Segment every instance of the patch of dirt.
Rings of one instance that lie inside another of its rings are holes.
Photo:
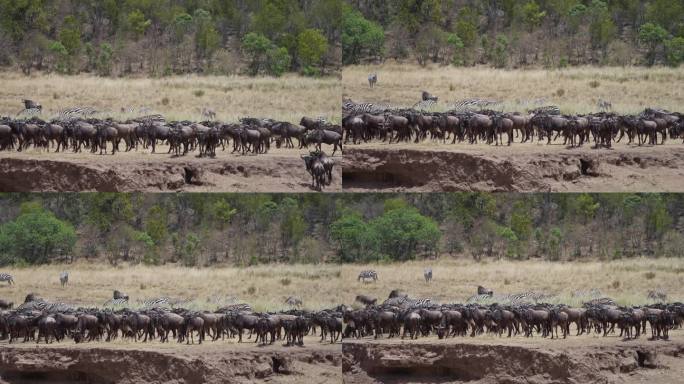
[[[18,345],[14,346],[3,345],[0,349],[0,383],[32,384],[43,383],[117,383],[126,384],[149,383],[306,383],[341,383],[341,348],[339,344],[319,344],[313,336],[305,341],[305,347],[285,347],[278,345],[257,348],[252,342],[238,345],[218,342],[187,346],[174,343],[161,345],[157,343],[120,345],[103,343],[76,345],[67,343],[57,346]]]
[[[183,157],[172,157],[165,152],[169,149],[161,147],[158,154],[151,154],[144,150],[118,153],[114,155],[101,155],[86,153],[49,153],[32,150],[23,153],[11,152],[0,152],[0,192],[79,192],[83,191],[112,192],[171,192],[312,192],[311,179],[299,155],[307,151],[274,149],[267,154],[255,156],[241,156],[219,151],[215,159],[197,158],[193,152]],[[335,158],[337,164],[333,177],[333,183],[325,189],[326,193],[340,191],[342,186],[341,156],[337,154]]]
[[[343,188],[348,191],[357,192],[378,190],[392,192],[482,191],[493,192],[537,192],[541,191],[566,192],[684,192],[684,146],[678,141],[663,146],[651,147],[641,147],[618,145],[615,149],[567,148],[561,145],[531,144],[517,143],[510,147],[497,147],[485,145],[456,145],[428,143],[412,144],[389,144],[372,143],[346,147],[343,165]]]
[[[345,341],[343,345],[343,368],[344,382],[350,384],[389,383],[459,383],[466,382],[474,384],[505,383],[511,384],[588,383],[641,383],[660,384],[680,382],[684,374],[684,344],[681,340],[652,342],[644,339],[621,342],[614,338],[600,339],[581,336],[566,340],[545,340],[536,342],[512,340],[478,342],[468,338],[403,342],[399,340],[373,342],[365,341]]]

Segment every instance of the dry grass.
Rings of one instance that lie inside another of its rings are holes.
[[[185,268],[177,266],[126,266],[114,267],[102,264],[79,263],[67,266],[43,266],[34,268],[16,269],[6,268],[1,271],[13,274],[16,285],[9,287],[3,283],[0,287],[0,298],[12,300],[17,305],[23,301],[26,294],[33,292],[50,301],[58,301],[81,306],[100,306],[112,297],[112,290],[118,289],[130,295],[132,307],[140,300],[164,296],[194,300],[186,307],[200,309],[215,309],[218,305],[216,298],[223,298],[221,305],[228,303],[226,298],[233,297],[250,304],[257,311],[290,309],[283,303],[289,295],[301,297],[304,308],[313,309],[329,308],[338,304],[339,268],[328,265],[266,265],[243,268]],[[69,287],[61,288],[59,281],[59,273],[67,269],[70,273]],[[286,286],[283,280],[290,281]]]
[[[477,292],[477,286],[482,285],[498,293],[518,293],[533,290],[559,295],[554,301],[577,305],[585,300],[572,298],[571,294],[574,290],[597,288],[605,295],[615,299],[619,304],[632,305],[648,303],[647,292],[655,288],[661,288],[668,292],[668,301],[681,301],[684,297],[684,259],[665,258],[659,259],[640,258],[606,262],[596,261],[589,262],[495,261],[477,263],[470,260],[445,259],[434,262],[430,261],[383,265],[360,265],[342,266],[340,301],[351,304],[357,294],[366,294],[384,300],[392,289],[402,289],[412,297],[428,297],[439,302],[462,302]],[[364,284],[357,281],[358,272],[367,269],[375,269],[380,277],[377,282]],[[423,268],[431,266],[433,270],[433,282],[426,285],[423,275]]]
[[[241,116],[266,117],[298,123],[302,116],[322,116],[335,121],[340,121],[340,101],[341,85],[339,79],[335,77],[317,79],[288,74],[281,78],[263,77],[255,78],[240,76],[179,76],[154,79],[148,78],[103,78],[87,75],[72,76],[50,75],[34,75],[26,77],[18,73],[2,72],[0,76],[0,115],[15,115],[22,107],[22,100],[26,98],[35,100],[43,105],[48,118],[60,109],[78,106],[89,106],[105,112],[104,115],[122,119],[134,117],[121,113],[121,107],[148,108],[173,120],[202,120],[201,111],[203,107],[210,108],[216,111],[218,119],[228,122],[237,121]]]
[[[564,113],[588,113],[598,111],[597,103],[599,98],[612,102],[614,110],[621,113],[638,113],[646,107],[657,107],[681,111],[684,104],[684,68],[580,67],[557,70],[534,69],[530,70],[500,70],[482,67],[468,68],[446,67],[431,65],[424,68],[417,65],[388,62],[379,66],[366,65],[346,67],[343,71],[344,95],[356,101],[393,103],[402,106],[411,106],[420,100],[421,91],[426,90],[439,97],[442,110],[446,109],[446,104],[469,98],[486,98],[504,102],[504,110],[523,111],[529,107],[519,101],[547,98],[547,104],[559,105]],[[378,72],[378,83],[375,89],[370,89],[367,80],[368,73]]]

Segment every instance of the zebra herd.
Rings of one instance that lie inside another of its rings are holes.
[[[247,304],[231,304],[212,311],[199,311],[181,307],[169,308],[164,305],[170,303],[168,299],[158,299],[147,301],[138,311],[127,308],[115,309],[77,308],[64,303],[51,303],[33,294],[29,294],[20,306],[13,308],[13,304],[0,299],[0,340],[31,342],[49,344],[55,341],[61,342],[68,338],[76,343],[102,341],[109,342],[119,339],[147,342],[157,340],[162,343],[168,343],[170,334],[178,343],[194,344],[196,339],[200,345],[208,338],[213,341],[237,338],[238,343],[243,342],[243,333],[248,332],[247,340],[255,336],[255,343],[272,344],[277,340],[283,340],[286,346],[303,345],[304,337],[320,335],[319,341],[334,343],[340,340],[342,332],[342,307],[313,311],[297,309],[278,312],[256,312]],[[114,290],[114,300],[125,305],[128,301],[128,296]],[[301,298],[289,297],[287,301],[293,306],[301,306]]]
[[[152,153],[156,153],[157,145],[168,144],[169,148],[168,153],[177,156],[183,156],[192,151],[199,151],[199,157],[215,157],[217,148],[224,150],[232,144],[232,153],[251,154],[257,155],[267,153],[273,143],[276,147],[295,148],[295,139],[299,149],[313,147],[320,152],[322,144],[334,146],[333,156],[338,149],[342,151],[342,128],[321,118],[304,117],[298,124],[270,119],[244,118],[238,123],[227,124],[212,120],[200,122],[182,121],[166,122],[162,116],[156,115],[146,116],[121,122],[110,119],[100,119],[89,117],[83,117],[85,112],[79,109],[78,118],[68,114],[49,121],[43,120],[36,116],[26,119],[14,119],[7,117],[0,117],[0,151],[11,150],[23,151],[32,147],[38,150],[44,150],[48,152],[53,149],[57,152],[69,150],[76,152],[87,150],[93,153],[107,154],[111,148],[112,155],[119,151],[130,151],[150,148]]]
[[[532,142],[551,144],[562,137],[564,146],[578,147],[592,143],[594,148],[611,148],[613,144],[621,142],[626,136],[627,145],[663,145],[667,138],[684,140],[684,117],[682,113],[650,108],[637,115],[622,115],[604,111],[610,109],[609,103],[603,103],[603,112],[586,115],[562,115],[558,106],[543,106],[528,110],[526,113],[497,111],[490,108],[500,106],[499,102],[476,99],[466,100],[456,104],[447,112],[428,112],[425,104],[434,103],[436,99],[428,94],[423,96],[423,100],[413,108],[397,108],[369,103],[357,103],[349,99],[343,100],[343,120],[344,142],[356,144],[376,140],[389,143],[410,142],[418,143],[428,140],[443,142],[476,144],[482,142],[491,145],[511,145],[517,142],[521,143]]]
[[[347,308],[343,315],[345,326],[343,337],[360,339],[368,336],[376,338],[397,337],[414,339],[435,335],[440,339],[457,336],[495,335],[500,337],[505,333],[510,337],[521,335],[527,337],[537,336],[554,338],[567,337],[570,333],[570,326],[575,325],[576,336],[598,334],[605,337],[620,331],[619,336],[626,339],[637,338],[650,328],[651,340],[668,339],[670,329],[681,329],[684,322],[684,304],[679,302],[671,303],[660,302],[648,305],[627,307],[617,305],[611,298],[601,297],[585,301],[580,307],[563,304],[550,304],[545,301],[551,296],[533,292],[510,296],[508,301],[496,300],[488,304],[479,303],[474,300],[463,303],[439,304],[427,299],[413,299],[399,290],[393,290],[385,301],[378,305],[377,300],[365,295],[358,295],[355,300],[365,306],[357,309]],[[493,291],[478,286],[478,294],[473,297],[494,298]],[[601,292],[593,291],[592,296]]]
[[[7,273],[0,273],[0,282],[7,282],[9,286],[10,285],[14,285],[15,284],[14,279],[12,275]],[[69,282],[69,273],[68,271],[64,271],[59,274],[59,280],[62,287],[65,287]]]

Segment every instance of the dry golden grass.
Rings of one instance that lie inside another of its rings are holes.
[[[412,262],[384,265],[350,265],[342,267],[340,301],[351,304],[357,294],[366,294],[384,301],[392,289],[402,289],[412,297],[427,297],[439,302],[463,302],[477,292],[477,286],[482,285],[500,294],[512,294],[533,290],[559,295],[551,301],[580,305],[584,300],[571,297],[574,290],[598,288],[603,294],[624,305],[648,304],[647,295],[648,291],[655,288],[663,288],[668,294],[668,301],[681,301],[684,297],[684,259],[678,258],[647,259],[642,258],[602,262],[598,261],[581,262],[505,261],[485,261],[478,263],[468,259],[444,259],[437,261]],[[377,282],[364,284],[357,281],[358,272],[368,269],[377,270],[379,278]],[[431,265],[433,272],[433,282],[427,285],[423,276],[423,269]]]
[[[241,117],[266,117],[298,123],[302,116],[322,116],[335,121],[340,121],[340,102],[341,84],[337,77],[315,79],[289,74],[280,78],[264,77],[254,78],[242,76],[182,76],[159,78],[104,78],[87,75],[69,76],[39,74],[28,77],[18,73],[2,72],[0,76],[0,115],[15,115],[21,110],[23,99],[28,98],[40,103],[45,109],[45,117],[50,117],[60,109],[78,106],[87,106],[106,111],[105,115],[121,119],[136,117],[120,113],[122,107],[147,107],[171,120],[202,120],[201,111],[203,107],[210,108],[216,112],[219,120],[230,122],[236,121]]]
[[[546,103],[558,105],[564,113],[589,113],[598,111],[597,103],[599,98],[612,102],[614,110],[621,113],[638,113],[646,107],[656,107],[679,111],[684,110],[684,68],[588,67],[578,67],[559,70],[532,69],[528,70],[499,70],[485,67],[463,68],[429,65],[424,68],[417,65],[388,62],[379,66],[364,65],[347,67],[343,69],[344,96],[359,102],[383,102],[409,107],[420,100],[421,91],[425,90],[440,98],[441,110],[445,110],[448,103],[469,98],[486,98],[504,102],[504,109],[510,111],[523,111],[529,107],[516,101],[546,98]],[[378,72],[378,83],[375,89],[370,89],[367,80],[368,74]]]
[[[289,295],[300,297],[303,301],[303,307],[312,310],[332,307],[338,304],[339,268],[329,265],[264,265],[242,268],[215,267],[211,268],[185,268],[177,266],[124,266],[114,267],[103,264],[78,263],[66,266],[46,266],[18,269],[6,268],[1,271],[13,274],[16,285],[12,286],[0,285],[0,298],[12,300],[16,305],[23,302],[25,295],[33,292],[52,302],[58,301],[81,306],[100,306],[112,297],[112,290],[117,289],[129,295],[131,307],[136,307],[137,301],[158,297],[193,299],[186,307],[198,309],[215,309],[220,305],[226,304],[226,299],[231,296],[250,304],[257,311],[290,309],[283,303]],[[59,273],[64,270],[70,271],[69,286],[62,288],[59,281]],[[216,298],[223,298],[223,303],[217,304]]]

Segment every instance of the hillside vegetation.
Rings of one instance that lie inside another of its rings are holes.
[[[98,193],[94,194],[5,194],[0,199],[0,264],[18,266],[86,260],[106,260],[112,264],[127,263],[161,264],[171,262],[188,266],[231,265],[244,266],[265,263],[377,262],[404,261],[433,257],[464,256],[480,261],[488,258],[520,260],[534,258],[553,261],[561,260],[616,259],[627,257],[681,257],[684,246],[684,196],[680,194],[497,194],[471,193],[386,195],[382,194],[307,195],[251,194],[179,194],[175,195]]]
[[[0,0],[0,66],[20,67],[26,75],[36,70],[73,74],[81,72],[95,73],[103,76],[114,75],[139,74],[158,76],[185,73],[235,74],[239,73],[280,75],[293,70],[310,76],[328,72],[340,62],[336,52],[341,8],[340,0],[297,1],[293,0],[222,1],[218,0],[191,1],[187,0]]]
[[[665,64],[676,66],[684,60],[684,0],[623,0],[615,1],[593,0],[401,0],[395,1],[347,0],[342,26],[343,64],[356,64],[367,61],[377,61],[389,58],[414,60],[422,64],[430,62],[458,65],[487,64],[498,68],[531,66],[560,67],[583,64],[618,65],[644,65]]]

